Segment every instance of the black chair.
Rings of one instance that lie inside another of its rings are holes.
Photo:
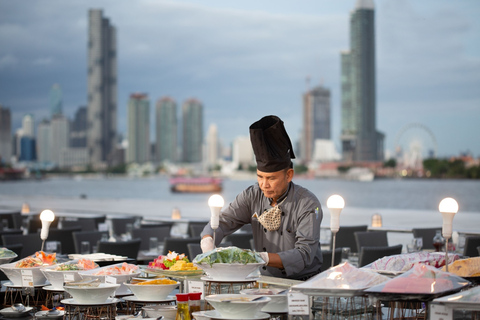
[[[23,230],[19,229],[12,229],[8,230],[4,230],[0,231],[0,245],[3,245],[3,242],[1,238],[2,235],[21,235],[23,234]]]
[[[192,230],[192,226],[196,225],[197,226],[201,226],[203,231],[203,227],[205,227],[209,222],[209,220],[203,220],[201,221],[189,221],[188,224],[187,228],[187,232],[190,237],[199,237],[200,235],[200,234],[197,236],[193,235]],[[196,229],[195,227],[194,229]]]
[[[359,256],[358,267],[362,267],[371,263],[377,260],[386,256],[401,254],[403,245],[399,244],[394,246],[378,247],[362,247]]]
[[[42,242],[40,238],[40,233],[33,233],[35,234],[19,235],[2,235],[3,245],[7,247],[10,245],[21,244],[23,245],[22,254],[22,258],[32,255],[41,250]]]
[[[170,226],[168,227],[172,228],[174,224],[174,222],[158,222],[160,223],[152,222],[147,222],[143,221],[140,225],[140,227],[141,229],[161,227],[166,226]]]
[[[250,242],[250,248],[253,252],[255,249],[255,245],[253,237],[249,242]]]
[[[244,249],[250,249],[251,247],[250,243],[250,239],[253,239],[253,233],[241,232],[236,232],[234,233],[229,235],[225,237],[225,241],[231,242],[233,246]]]
[[[192,260],[198,255],[202,253],[202,249],[201,248],[200,243],[189,243],[187,244],[188,252],[188,256],[190,261],[194,261]]]
[[[323,261],[322,265],[320,269],[320,273],[330,268],[331,267],[332,255],[332,250],[322,250]],[[337,265],[341,263],[342,259],[342,248],[336,248],[335,250],[334,265]]]
[[[0,221],[6,220],[7,221],[7,225],[2,227],[7,227],[10,229],[20,229],[22,226],[22,216],[20,211],[15,211],[7,212],[3,211],[1,212],[0,213]]]
[[[242,226],[239,230],[242,232],[252,233],[253,232],[252,225],[250,224],[246,224]]]
[[[164,255],[168,254],[169,251],[174,251],[179,254],[188,254],[188,248],[187,244],[190,243],[200,243],[201,239],[200,237],[178,238],[168,237],[164,239],[164,246],[162,254]]]
[[[74,219],[62,220],[61,224],[62,228],[62,229],[76,227],[80,227],[81,231],[93,231],[98,230],[97,227],[97,223],[95,219],[85,218],[77,218],[79,219]]]
[[[127,225],[130,224],[133,226],[138,219],[141,219],[141,217],[131,216],[129,217],[118,217],[112,218],[110,219],[113,233],[116,236],[121,236],[121,235],[126,233],[127,231]]]
[[[202,225],[198,224],[191,224],[193,225],[189,225],[189,232],[188,232],[190,236],[195,237],[200,237],[203,230],[205,226],[205,224]]]
[[[362,247],[388,247],[387,231],[368,231],[366,232],[354,232],[354,236],[356,241],[357,252],[360,252]]]
[[[478,245],[477,250],[480,257],[480,246],[479,247]]]
[[[57,229],[53,228],[49,230],[48,237],[46,241],[57,241],[61,242],[61,254],[71,254],[76,252],[74,241],[72,235],[73,232],[77,232],[81,231],[81,227],[77,225],[77,227]]]
[[[37,216],[33,216],[28,219],[28,224],[27,229],[29,234],[35,234],[40,231],[42,227],[42,223],[40,219],[39,215]],[[54,228],[58,228],[58,219],[54,219],[56,220],[52,221],[49,227],[50,229]]]
[[[163,242],[165,238],[170,237],[171,226],[165,225],[161,227],[152,228],[148,228],[132,229],[132,238],[137,238],[141,239],[140,250],[149,250],[150,238],[156,237],[159,243]]]
[[[116,255],[122,256],[126,256],[129,258],[136,260],[140,249],[141,239],[131,239],[133,240],[115,242],[101,241],[98,242],[98,252]]]
[[[353,226],[340,226],[339,230],[336,235],[335,248],[350,247],[352,253],[358,252],[357,249],[356,240],[353,232],[362,231],[367,231],[368,227],[367,225],[355,225]],[[330,248],[332,248],[333,240],[333,235],[330,241]]]
[[[463,255],[469,257],[474,257],[479,256],[479,252],[477,251],[477,247],[480,246],[480,236],[466,236],[465,239],[465,245]]]
[[[413,237],[416,238],[422,238],[422,249],[435,249],[433,245],[433,239],[435,236],[437,231],[440,230],[441,232],[442,228],[441,227],[438,227],[434,228],[414,228],[412,229]]]
[[[75,249],[75,253],[80,254],[81,252],[81,243],[84,241],[88,241],[90,244],[90,248],[91,252],[94,252],[94,247],[97,247],[97,252],[98,250],[98,242],[103,238],[101,237],[106,236],[108,239],[109,234],[108,231],[78,231],[72,233],[72,237],[74,242]]]

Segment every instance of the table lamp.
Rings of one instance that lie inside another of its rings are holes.
[[[208,203],[211,213],[211,218],[210,223],[211,227],[214,231],[213,235],[214,247],[215,245],[215,239],[216,231],[215,231],[219,226],[219,219],[220,211],[223,207],[224,205],[224,201],[223,197],[217,194],[214,194],[209,198]]]
[[[332,257],[331,266],[334,267],[335,255],[335,250],[336,234],[339,229],[339,220],[340,214],[345,205],[344,199],[339,195],[331,195],[327,200],[327,206],[329,210],[331,215],[330,222],[330,227],[332,234],[333,238],[332,253]]]
[[[50,210],[43,210],[40,215],[40,219],[42,223],[41,234],[40,232],[40,237],[42,240],[41,252],[42,250],[43,252],[45,240],[48,238],[49,231],[49,228],[55,217],[54,213]]]
[[[455,199],[447,197],[442,200],[439,205],[439,210],[442,215],[443,220],[442,231],[442,235],[445,239],[445,252],[446,270],[448,273],[448,241],[450,237],[451,239],[452,233],[452,225],[453,219],[455,215],[458,211],[458,204]]]

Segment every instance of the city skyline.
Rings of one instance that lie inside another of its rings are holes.
[[[308,1],[296,6],[285,1],[258,3],[246,1],[241,4],[207,1],[172,2],[168,1],[129,3],[108,1],[100,2],[86,1],[81,4],[66,4],[60,1],[49,1],[47,6],[34,3],[26,7],[20,2],[0,0],[0,42],[7,44],[0,49],[0,103],[12,111],[12,130],[17,130],[25,113],[33,113],[38,123],[49,114],[49,89],[58,82],[63,92],[63,113],[71,119],[79,106],[87,104],[87,61],[88,9],[100,7],[118,31],[118,133],[126,137],[128,96],[133,92],[147,92],[152,102],[169,95],[180,104],[192,97],[199,99],[204,107],[204,135],[210,124],[216,123],[221,141],[229,144],[236,136],[248,136],[248,126],[265,114],[276,114],[282,118],[293,141],[298,141],[301,133],[302,96],[306,91],[306,78],[310,75],[312,87],[321,83],[332,92],[332,138],[340,151],[340,51],[349,49],[349,16],[357,1],[345,1],[340,4],[323,1]],[[432,131],[437,139],[439,156],[452,155],[469,150],[476,156],[480,156],[480,145],[475,138],[480,132],[477,123],[480,116],[480,95],[477,91],[480,78],[479,22],[474,19],[479,12],[480,4],[470,1],[460,1],[455,4],[447,1],[427,1],[420,4],[413,1],[375,2],[377,71],[377,129],[386,134],[386,147],[392,154],[395,136],[409,123],[421,123]],[[130,18],[142,15],[142,20]]]

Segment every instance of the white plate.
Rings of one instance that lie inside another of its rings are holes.
[[[253,282],[257,281],[260,277],[248,277],[242,280],[237,280],[239,279],[233,280],[216,280],[212,278],[205,276],[199,278],[204,281],[218,282],[221,283],[238,283],[249,282]]]
[[[7,281],[1,285],[13,288],[24,288],[24,286],[20,285],[14,285],[12,281]],[[32,287],[38,288],[39,287],[43,287],[50,283],[46,282],[42,284],[36,284]]]
[[[248,318],[241,316],[237,319],[249,320],[253,320],[268,319],[270,318],[270,315],[267,313],[262,312],[258,312],[254,317],[250,318]],[[233,319],[230,317],[222,317],[218,311],[214,310],[209,310],[211,311],[207,311],[203,314],[206,316],[215,319]]]
[[[55,315],[49,314],[48,315],[48,311],[39,311],[35,313],[35,317],[38,319],[50,319],[63,318],[64,314],[64,311],[62,310],[57,310],[60,312],[57,314],[53,314]]]
[[[63,292],[65,291],[63,287],[61,288],[57,288],[51,285],[47,285],[49,286],[44,286],[42,289],[49,291],[56,291]]]
[[[15,311],[10,307],[6,307],[8,308],[1,309],[0,312],[1,315],[7,318],[13,318],[22,317],[26,316],[29,312],[33,310],[33,307],[25,307],[25,310],[20,312],[16,311]]]
[[[68,299],[65,299],[61,300],[61,303],[69,305],[84,305],[89,306],[106,305],[116,303],[117,303],[121,300],[120,299],[114,298],[108,298],[106,302],[94,304],[90,303],[86,304],[74,302],[76,301],[72,298]]]
[[[160,300],[156,299],[150,300],[139,300],[136,296],[132,295],[133,296],[127,296],[122,298],[123,300],[128,301],[137,302],[135,301],[148,302],[165,302],[176,301],[176,298],[173,296],[167,296],[167,299]]]

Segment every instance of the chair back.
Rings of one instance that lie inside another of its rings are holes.
[[[437,227],[433,228],[414,228],[412,229],[412,233],[414,238],[422,238],[422,249],[435,249],[433,245],[433,239],[435,236],[437,231],[440,230],[441,232],[442,228],[440,227]]]
[[[140,250],[149,250],[150,240],[151,237],[156,237],[159,243],[163,243],[164,239],[170,236],[171,226],[165,224],[164,226],[152,228],[148,228],[132,229],[132,238],[137,238],[141,239]]]
[[[27,229],[29,234],[36,234],[42,227],[42,223],[39,217],[40,216],[33,216],[28,219],[28,225]],[[56,219],[50,223],[50,228],[58,228],[58,219]]]
[[[22,221],[23,219],[20,211],[3,211],[1,212],[0,213],[0,221],[6,220],[7,221],[7,225],[3,225],[4,228],[7,227],[10,229],[20,229],[22,226]]]
[[[4,230],[0,231],[0,245],[3,245],[3,241],[1,237],[3,235],[21,235],[23,234],[23,230],[21,229],[12,229],[8,230]]]
[[[81,231],[94,231],[98,229],[97,226],[97,222],[95,219],[85,218],[77,218],[79,219],[74,219],[62,220],[61,224],[62,228],[62,229],[76,227],[80,227]]]
[[[112,218],[110,219],[113,233],[114,235],[119,236],[126,233],[127,229],[127,225],[130,224],[133,226],[137,220],[138,219],[142,217],[131,216],[129,217],[118,217]]]
[[[360,252],[362,247],[388,247],[387,231],[370,231],[372,232],[366,231],[368,232],[355,232],[354,235],[356,242],[357,252]]]
[[[336,248],[349,247],[352,253],[358,252],[357,249],[356,240],[354,236],[354,232],[361,231],[367,231],[368,227],[367,225],[355,225],[353,226],[340,226],[339,230],[336,235],[335,249]],[[333,240],[333,234],[330,241],[330,248],[332,248]]]
[[[403,245],[399,244],[394,246],[372,247],[362,247],[359,256],[358,266],[359,268],[369,264],[377,260],[386,256],[401,254]]]
[[[10,245],[19,244],[23,244],[22,254],[22,258],[32,255],[41,250],[42,242],[40,238],[40,233],[35,233],[33,234],[29,234],[25,235],[21,234],[17,235],[10,235],[6,234],[2,235],[3,245],[7,247]]]
[[[323,261],[322,265],[320,269],[320,273],[330,268],[331,267],[332,255],[332,250],[322,250]],[[334,266],[340,264],[342,260],[342,248],[337,248],[335,249]]]
[[[187,244],[188,252],[188,257],[190,261],[193,261],[197,255],[201,254],[203,252],[199,243],[189,243]]]
[[[201,239],[200,237],[184,238],[178,238],[168,237],[164,239],[164,244],[163,253],[161,254],[166,255],[170,251],[174,251],[179,254],[188,254],[188,248],[187,244],[190,243],[200,243]]]
[[[77,231],[72,233],[75,249],[75,253],[80,254],[81,252],[81,244],[83,241],[87,241],[91,244],[90,245],[91,252],[94,252],[94,247],[97,247],[97,252],[98,250],[98,243],[102,238],[104,235],[108,237],[109,235],[108,231]]]
[[[477,250],[477,247],[480,246],[480,236],[466,236],[465,239],[465,245],[463,255],[469,257],[475,257],[480,255],[480,254]]]
[[[198,228],[202,227],[201,228],[200,232],[202,231],[205,226],[209,223],[209,220],[205,220],[203,221],[189,221],[188,224],[187,228],[187,232],[190,237],[199,237],[200,235],[201,234],[195,235],[192,232],[192,230],[196,230],[194,231],[198,232]],[[192,226],[200,226],[200,227],[196,227],[192,228]]]
[[[129,258],[136,260],[140,249],[141,239],[133,239],[126,241],[111,242],[105,241],[99,241],[98,246],[98,252],[116,255],[122,256],[126,256]]]
[[[188,234],[193,237],[200,237],[203,230],[206,224],[200,225],[202,224],[191,224],[193,225],[189,225],[189,227]]]
[[[231,242],[233,246],[243,249],[250,249],[251,247],[250,243],[250,239],[253,239],[253,234],[251,231],[250,233],[244,232],[236,232],[225,237],[225,241]]]
[[[58,229],[52,228],[49,231],[48,239],[45,241],[57,241],[61,242],[61,254],[71,254],[76,252],[74,241],[72,235],[73,231],[74,232],[82,231],[80,225],[75,227]]]
[[[480,257],[480,246],[477,247],[478,254]]]

